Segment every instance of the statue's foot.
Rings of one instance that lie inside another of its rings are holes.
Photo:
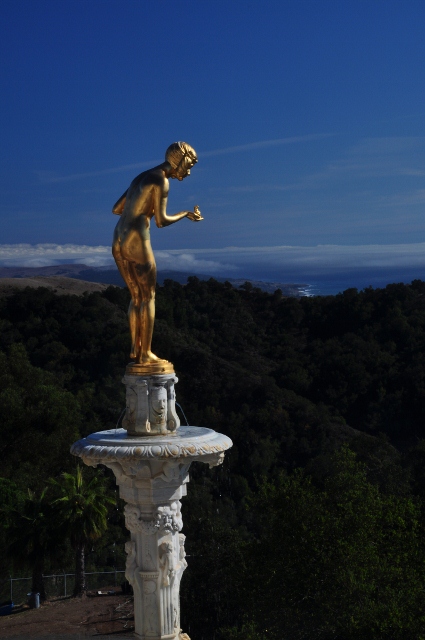
[[[140,342],[138,346],[134,341],[131,346],[130,358],[138,361],[142,354],[141,353],[141,347]]]
[[[140,362],[143,364],[155,363],[161,360],[160,358],[159,358],[154,354],[150,351],[146,352],[148,353],[142,354],[142,356]]]
[[[160,358],[151,352],[147,352],[146,354],[140,354],[136,355],[136,361],[138,364],[142,364],[146,365],[158,363],[162,362],[166,362],[166,361]]]

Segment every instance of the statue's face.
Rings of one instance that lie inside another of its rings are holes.
[[[172,178],[176,178],[181,181],[190,174],[191,168],[196,164],[197,160],[189,155],[185,155],[179,165],[171,175]]]

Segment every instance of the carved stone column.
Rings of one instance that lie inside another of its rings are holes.
[[[190,464],[194,461],[206,462],[211,467],[222,463],[225,451],[233,445],[228,437],[205,428],[195,427],[180,427],[175,435],[140,437],[128,435],[124,429],[99,432],[75,443],[70,452],[82,458],[85,463],[92,466],[103,464],[113,470],[120,490],[120,495],[125,501],[125,521],[132,537],[126,544],[127,557],[126,576],[134,589],[135,629],[136,637],[142,640],[173,640],[186,635],[181,633],[179,594],[181,577],[187,565],[184,547],[185,537],[181,532],[183,525],[180,508],[180,499],[186,495],[186,486]]]

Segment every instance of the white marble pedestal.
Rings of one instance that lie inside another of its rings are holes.
[[[189,465],[194,461],[206,462],[211,467],[222,463],[225,451],[232,446],[231,440],[226,436],[206,428],[196,427],[179,427],[174,434],[141,437],[128,435],[125,429],[112,430],[95,433],[75,443],[70,452],[82,458],[85,464],[95,466],[102,464],[112,469],[120,490],[120,496],[126,501],[125,512],[126,527],[131,531],[131,539],[126,544],[127,557],[126,576],[134,589],[135,635],[142,640],[170,640],[188,638],[180,630],[180,614],[179,591],[181,578],[186,565],[184,546],[185,537],[181,532],[183,526],[180,509],[180,500],[186,493]]]

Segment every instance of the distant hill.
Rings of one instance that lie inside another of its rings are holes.
[[[0,267],[0,278],[28,278],[60,276],[64,278],[72,278],[93,283],[101,283],[123,287],[124,281],[116,268],[92,267],[81,264],[63,264],[54,266],[38,267]],[[212,278],[220,282],[229,281],[236,289],[248,281],[253,286],[267,292],[272,293],[278,289],[282,290],[283,295],[293,297],[302,297],[306,295],[307,284],[298,284],[274,282],[266,282],[244,278],[235,279],[229,278],[223,278],[206,274],[166,270],[158,272],[158,284],[162,285],[166,279],[173,280],[181,284],[186,284],[189,277],[195,276],[202,280],[208,280]]]
[[[89,282],[74,278],[55,275],[55,276],[14,277],[1,277],[0,282],[0,298],[14,294],[17,289],[23,289],[27,287],[33,288],[44,287],[59,295],[82,295],[86,292],[91,293],[97,291],[103,291],[108,288],[108,284],[95,282]]]

